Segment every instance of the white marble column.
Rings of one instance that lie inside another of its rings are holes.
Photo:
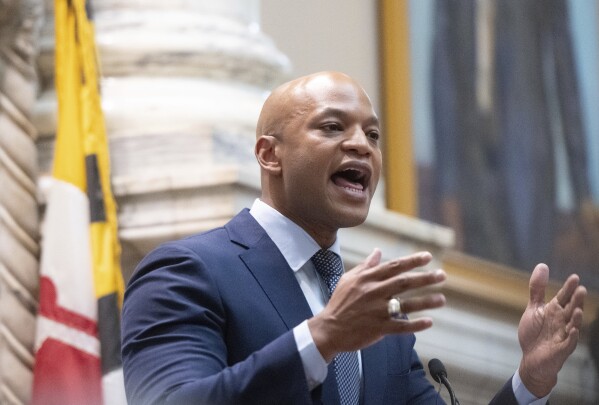
[[[36,41],[42,15],[42,2],[37,0],[10,0],[0,2],[0,313],[0,404],[25,404],[29,402],[32,378],[33,348],[38,280],[38,208],[36,195],[37,155],[35,145],[36,131],[30,120],[30,113],[36,97],[37,77],[34,68],[36,52]]]
[[[257,166],[253,157],[254,128],[261,105],[269,89],[286,78],[290,62],[258,28],[259,1],[255,0],[94,0],[93,5],[102,75],[101,89],[111,152],[113,189],[117,198],[121,240],[123,245],[123,266],[126,277],[140,258],[159,242],[203,230],[222,223],[232,216],[236,199],[234,179],[239,174],[257,173]],[[41,170],[46,171],[51,160],[55,119],[55,96],[53,88],[53,28],[50,8],[44,30],[40,65],[46,86],[36,109],[36,124],[40,132],[39,148]]]

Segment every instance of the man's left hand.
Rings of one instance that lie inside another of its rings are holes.
[[[523,355],[519,368],[519,373],[523,383],[530,392],[540,399],[550,393],[557,382],[557,374],[567,359],[577,346],[583,314],[583,305],[586,294],[586,288],[579,285],[579,277],[575,275],[570,275],[556,295],[549,302],[545,303],[545,291],[548,284],[549,270],[545,264],[540,264],[535,267],[530,280],[530,296],[528,305],[520,321],[518,332],[519,340]]]

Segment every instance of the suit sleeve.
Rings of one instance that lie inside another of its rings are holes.
[[[502,388],[494,397],[489,403],[489,405],[519,405],[512,388],[512,378],[510,378],[504,385]]]
[[[292,331],[289,331],[236,364],[228,364],[225,340],[227,321],[216,283],[197,254],[177,244],[169,244],[156,249],[141,262],[129,283],[125,296],[122,321],[122,352],[127,396],[130,404],[187,404],[232,403],[262,404],[277,403],[310,403],[310,395]]]

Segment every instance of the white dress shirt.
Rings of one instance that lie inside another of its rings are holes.
[[[313,238],[302,228],[270,206],[259,199],[256,199],[250,210],[250,214],[254,217],[278,248],[293,271],[314,316],[322,311],[327,301],[328,291],[326,286],[313,265],[311,258],[321,248]],[[326,378],[328,369],[325,361],[315,345],[307,324],[307,320],[294,328],[293,332],[310,390],[321,384]],[[517,400],[520,405],[544,405],[550,395],[539,399],[527,390],[521,380],[517,370],[512,379],[512,388]],[[337,238],[333,245],[329,249],[340,256],[340,245]],[[361,372],[361,357],[357,356],[360,362],[360,374]]]

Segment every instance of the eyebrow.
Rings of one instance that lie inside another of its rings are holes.
[[[350,118],[352,114],[349,113],[345,110],[333,107],[325,107],[314,116],[314,119],[318,119],[324,116],[334,116],[338,117],[342,119],[346,119]],[[366,122],[367,125],[373,125],[380,126],[380,122],[378,118],[374,115],[373,115],[367,119]]]

